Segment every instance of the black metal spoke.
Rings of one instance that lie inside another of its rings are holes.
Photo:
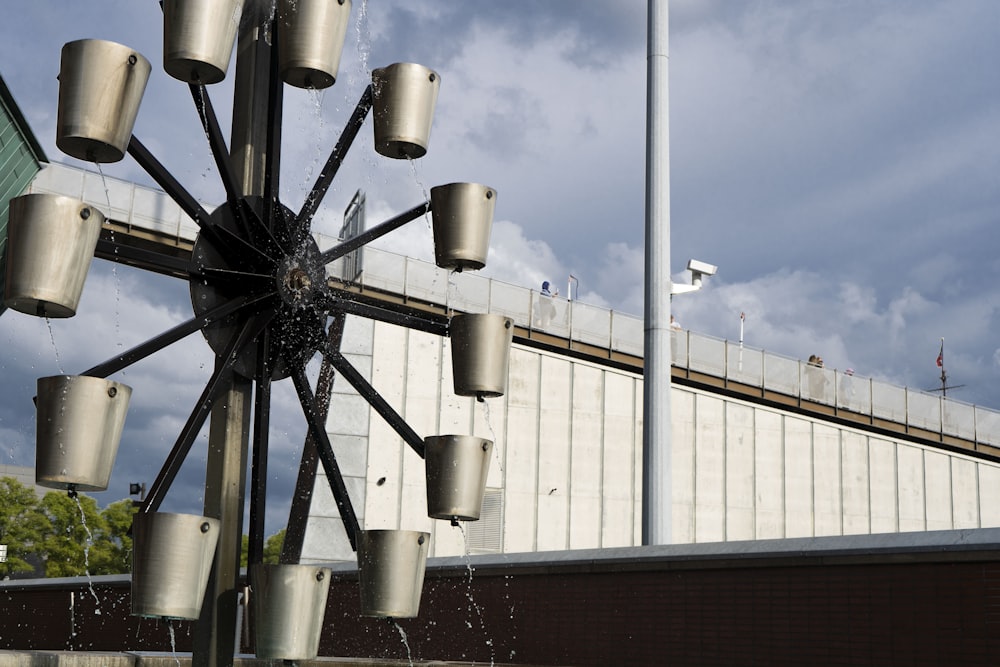
[[[322,170],[314,186],[308,195],[292,226],[295,237],[299,239],[304,238],[309,231],[312,218],[318,209],[325,195],[372,106],[373,93],[372,86],[368,85],[362,95],[355,109]]]
[[[297,367],[291,374],[310,432],[316,443],[318,456],[323,466],[348,537],[353,551],[357,551],[357,541],[360,528],[356,514],[352,504],[329,439],[324,421],[320,419],[320,414],[303,367]]]
[[[236,264],[240,265],[250,263],[246,256],[251,255],[255,257],[258,263],[262,263],[267,266],[274,266],[276,262],[275,258],[258,248],[252,243],[244,239],[234,232],[221,227],[215,227],[213,231],[217,232],[215,237],[223,242],[230,251],[238,249],[243,253],[237,255],[243,259]]]
[[[251,470],[251,485],[250,514],[248,544],[248,564],[253,565],[263,563],[263,557],[266,505],[267,468],[268,458],[271,390],[271,368],[270,332],[265,328],[258,341],[257,374],[254,409],[254,435]]]
[[[164,253],[115,242],[109,238],[99,238],[94,256],[118,263],[150,270],[158,273],[178,277],[187,277],[192,276],[192,267],[189,260]]]
[[[275,219],[278,214],[278,198],[280,190],[280,166],[281,130],[283,99],[283,84],[279,70],[279,48],[278,41],[280,34],[275,24],[276,18],[272,17],[268,28],[271,38],[269,57],[268,96],[266,138],[264,190],[265,209],[264,218],[265,227],[273,232],[276,228]],[[298,247],[296,242],[291,249]]]
[[[448,336],[448,330],[447,319],[443,316],[434,316],[414,311],[400,312],[383,307],[358,301],[348,300],[352,293],[330,287],[318,305],[331,313],[342,313],[359,316],[378,321],[421,331],[441,336]],[[338,295],[345,294],[344,298]]]
[[[430,202],[424,202],[376,226],[321,253],[320,260],[323,264],[327,264],[414,220],[423,216],[432,210]]]
[[[199,227],[202,232],[217,242],[216,227],[210,219],[210,215],[192,195],[179,183],[138,139],[133,135],[129,142],[127,151],[147,173],[181,208]],[[223,244],[216,243],[221,252]]]
[[[314,487],[318,457],[316,441],[311,434],[307,434],[303,447],[300,465],[289,511],[289,517],[280,557],[280,563],[291,564],[300,562],[308,515]],[[325,423],[328,414],[335,376],[332,366],[324,356],[321,364],[317,381],[315,398],[319,419]],[[328,348],[340,350],[346,317],[339,313],[334,318],[329,328],[328,339]]]
[[[131,349],[83,372],[82,375],[103,378],[107,377],[191,334],[243,308],[260,301],[270,295],[255,297],[240,296],[213,308],[200,315],[190,319]]]
[[[217,364],[214,371],[153,484],[146,499],[139,510],[144,513],[157,511],[167,491],[175,478],[210,412],[215,401],[225,389],[231,376],[233,367],[240,353],[261,331],[275,314],[273,310],[247,320],[238,334],[233,336],[223,354],[217,357]]]
[[[238,182],[231,163],[229,150],[224,138],[206,87],[202,84],[191,83],[189,87],[202,124],[208,138],[211,151],[217,168],[220,174],[229,202],[235,202],[243,197],[242,186]],[[238,216],[239,212],[233,211]]]
[[[354,367],[339,351],[331,350],[326,350],[323,355],[334,367],[382,417],[411,448],[423,459],[425,454],[425,445],[423,440]]]

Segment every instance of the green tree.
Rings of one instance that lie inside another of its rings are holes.
[[[44,537],[50,530],[48,519],[40,509],[38,499],[33,490],[12,477],[1,477],[0,482],[0,544],[7,545],[7,559],[5,563],[0,563],[0,571],[5,576],[33,571],[33,566],[28,560],[29,556],[38,552]]]
[[[285,529],[281,529],[280,531],[266,538],[263,550],[263,562],[266,564],[278,564],[285,535]],[[240,566],[246,568],[248,564],[249,537],[244,534],[241,540],[241,549]]]
[[[47,577],[79,576],[87,573],[94,574],[104,573],[104,566],[114,560],[106,522],[99,511],[95,500],[83,494],[74,499],[61,492],[53,491],[46,494],[41,501],[41,506],[50,524],[49,530],[42,540],[42,549],[46,558],[45,573]]]
[[[107,530],[99,536],[101,542],[107,544],[106,552],[110,558],[105,562],[92,562],[91,574],[116,574],[127,573],[131,571],[131,566],[133,542],[130,534],[134,515],[138,510],[137,506],[129,499],[124,499],[110,504],[101,511]],[[106,553],[102,548],[98,553]]]

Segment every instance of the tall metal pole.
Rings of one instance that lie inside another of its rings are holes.
[[[671,416],[670,273],[669,121],[668,64],[668,0],[648,0],[647,71],[647,144],[646,167],[645,246],[643,445],[643,475],[642,544],[666,544],[672,542]]]
[[[195,667],[232,667],[237,648],[236,634],[239,592],[239,573],[252,397],[252,381],[234,373],[229,385],[213,407],[210,426],[205,495],[205,514],[221,520],[220,537],[212,576],[201,615],[195,630],[193,662]],[[263,195],[265,190],[270,64],[270,47],[265,37],[270,12],[268,0],[247,0],[244,6],[238,37],[231,145],[231,158],[234,171],[245,195]]]

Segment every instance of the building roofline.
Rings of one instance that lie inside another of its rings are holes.
[[[10,114],[20,133],[31,150],[37,161],[41,163],[48,163],[49,160],[14,98],[1,73],[0,76],[0,101]]]

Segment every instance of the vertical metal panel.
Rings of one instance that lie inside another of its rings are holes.
[[[538,550],[555,550],[568,548],[570,488],[570,424],[572,364],[566,359],[545,355],[541,357],[538,467],[537,514],[538,534],[536,540]]]
[[[400,499],[402,491],[402,457],[408,448],[388,424],[370,410],[367,483],[365,516],[365,527],[369,529],[400,529]],[[405,412],[406,368],[408,333],[402,328],[380,323],[374,327],[373,334],[372,385],[390,405],[396,406],[404,417],[409,417]],[[341,378],[334,382],[335,388],[344,383]]]
[[[899,532],[924,530],[926,526],[925,517],[925,498],[923,456],[923,449],[905,444],[898,444],[897,449],[897,475],[899,511]]]
[[[698,394],[696,401],[696,416],[695,505],[695,542],[723,541],[725,537],[725,401],[705,394]]]
[[[634,452],[640,436],[636,427],[637,399],[636,382],[633,377],[623,374],[607,372],[605,376],[604,389],[604,445],[603,468],[602,547],[633,545],[633,514],[641,508],[636,502],[636,490],[634,486]]]
[[[725,481],[726,517],[725,540],[754,540],[755,524],[754,470],[755,466],[754,445],[754,419],[755,409],[751,406],[728,401],[726,405],[725,430]]]
[[[812,444],[812,425],[809,421],[786,415],[784,422],[785,441],[784,454],[785,496],[785,537],[805,537],[813,535],[813,467]]]
[[[510,355],[507,400],[507,448],[505,462],[505,476],[506,492],[504,524],[504,550],[508,552],[515,551],[530,551],[535,549],[537,491],[536,486],[536,475],[538,443],[538,410],[540,356],[535,352],[513,348]]]
[[[840,431],[836,428],[819,423],[813,423],[813,478],[814,500],[814,535],[842,535],[841,462]]]
[[[782,416],[774,411],[757,409],[754,422],[755,449],[754,454],[755,522],[755,539],[783,538],[785,529],[784,524],[784,437]]]
[[[944,453],[925,449],[923,453],[924,457],[925,501],[926,530],[945,530],[953,528],[953,504],[952,479],[950,464],[951,456]]]
[[[434,335],[409,329],[406,356],[406,387],[404,419],[420,435],[435,434],[442,392],[451,390],[438,382],[442,358],[447,352],[442,350],[442,339]],[[427,515],[424,461],[407,447],[402,454],[402,484],[401,493],[400,528],[406,530],[430,531],[434,522]],[[374,443],[376,447],[382,443]]]
[[[843,513],[843,534],[866,534],[871,532],[869,455],[868,450],[868,437],[852,431],[844,430],[841,435],[841,474]]]
[[[569,547],[573,549],[596,548],[600,546],[602,489],[602,471],[597,462],[602,460],[603,438],[603,384],[604,372],[597,368],[582,364],[573,364],[572,402],[570,490],[571,494]]]
[[[895,443],[877,438],[869,438],[869,450],[871,514],[871,533],[895,532],[898,530],[896,468]]]
[[[981,527],[1000,527],[1000,468],[986,463],[979,463],[978,468],[979,475],[978,486],[980,497],[980,504],[979,502]]]
[[[977,471],[978,465],[975,461],[961,457],[951,457],[950,467],[952,495],[953,525],[954,529],[967,529],[980,527],[979,518],[979,496],[977,480]]]
[[[695,541],[695,486],[696,434],[696,393],[675,386],[672,401],[672,484],[673,488],[672,511],[673,539],[675,543],[690,543]]]

